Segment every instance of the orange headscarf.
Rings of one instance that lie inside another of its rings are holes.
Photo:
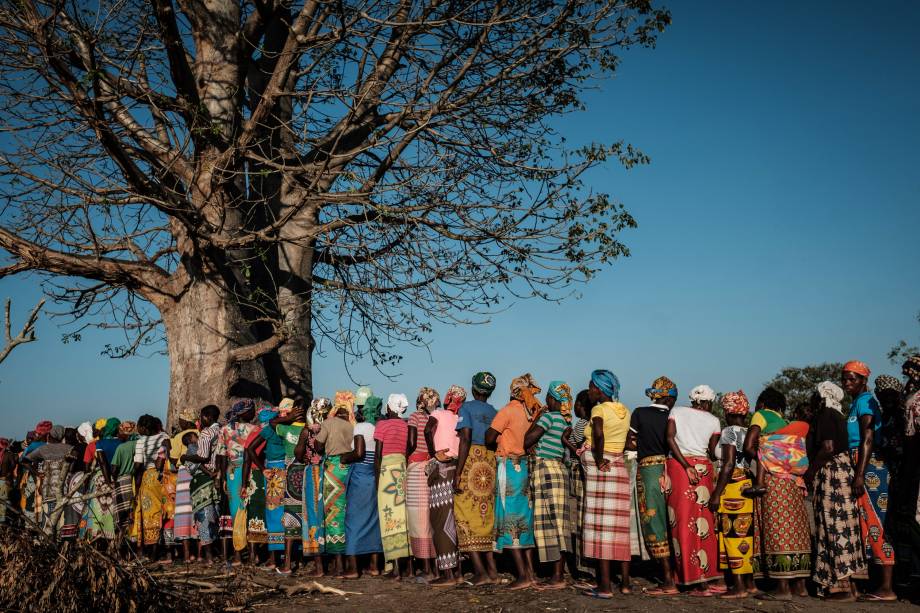
[[[860,361],[854,360],[846,363],[843,368],[843,372],[852,372],[860,375],[867,378],[869,377],[871,372],[869,368],[865,363]]]

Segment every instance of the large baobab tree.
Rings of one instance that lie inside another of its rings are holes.
[[[423,343],[433,321],[462,321],[488,313],[506,295],[554,298],[627,251],[617,233],[635,222],[617,201],[584,188],[584,171],[611,158],[629,167],[647,159],[623,142],[569,148],[552,126],[566,113],[582,109],[581,90],[616,70],[623,49],[653,45],[670,15],[647,0],[348,1],[276,0],[0,0],[0,194],[0,245],[9,258],[0,275],[36,270],[48,291],[82,325],[117,327],[127,332],[127,343],[110,351],[123,356],[165,338],[171,366],[170,411],[247,393],[276,397],[283,389],[311,393],[311,356],[318,342],[349,355],[370,354],[377,365],[397,359],[398,342]],[[599,120],[628,118],[629,104],[609,102]]]

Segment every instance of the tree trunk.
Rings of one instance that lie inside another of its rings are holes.
[[[204,280],[195,280],[176,302],[161,310],[166,332],[170,365],[170,383],[167,427],[171,427],[180,413],[197,413],[204,405],[215,404],[224,412],[232,397],[250,397],[272,399],[268,380],[261,359],[238,363],[233,356],[234,349],[251,344],[254,340],[233,299],[223,290],[221,285]]]

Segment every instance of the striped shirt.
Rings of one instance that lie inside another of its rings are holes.
[[[543,413],[537,423],[537,426],[543,429],[544,433],[540,438],[536,445],[535,450],[537,456],[546,459],[561,459],[564,457],[565,449],[562,443],[562,435],[568,424],[563,416],[558,412],[552,412],[548,411]]]
[[[145,469],[155,467],[157,458],[164,447],[164,443],[168,437],[165,433],[160,432],[154,435],[141,436],[135,441],[134,462],[142,464]]]
[[[375,426],[366,422],[356,423],[354,427],[354,436],[363,436],[365,443],[365,454],[362,463],[367,464],[374,464],[375,449],[376,445],[374,438]]]

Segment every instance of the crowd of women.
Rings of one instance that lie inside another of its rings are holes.
[[[306,572],[347,577],[382,574],[443,587],[500,583],[498,564],[506,564],[515,574],[507,589],[557,589],[576,583],[588,597],[612,598],[614,573],[621,593],[631,593],[630,563],[645,559],[654,568],[658,586],[644,591],[650,595],[789,598],[808,595],[809,583],[826,599],[894,600],[893,584],[917,576],[919,445],[911,444],[920,426],[920,355],[903,364],[906,383],[884,374],[871,382],[869,368],[861,362],[847,362],[838,381],[817,384],[809,408],[787,407],[783,393],[767,387],[752,406],[743,391],[720,394],[703,384],[689,392],[690,406],[678,406],[678,386],[661,376],[645,392],[651,403],[631,411],[619,401],[620,382],[608,369],[591,372],[586,389],[574,395],[566,382],[550,381],[545,395],[529,373],[511,380],[509,401],[498,411],[489,402],[496,388],[495,376],[483,371],[473,376],[469,392],[455,384],[441,397],[433,388],[421,388],[412,413],[405,394],[390,394],[385,402],[368,388],[336,393],[333,399],[284,399],[276,406],[254,399],[239,399],[222,414],[216,405],[179,414],[173,436],[167,436],[159,419],[145,414],[135,422],[103,419],[71,429],[43,421],[20,443],[0,438],[0,522],[30,527],[58,539],[88,539],[112,555],[138,555],[166,564],[176,561],[207,563],[218,556],[233,567],[248,562],[277,573]]]

